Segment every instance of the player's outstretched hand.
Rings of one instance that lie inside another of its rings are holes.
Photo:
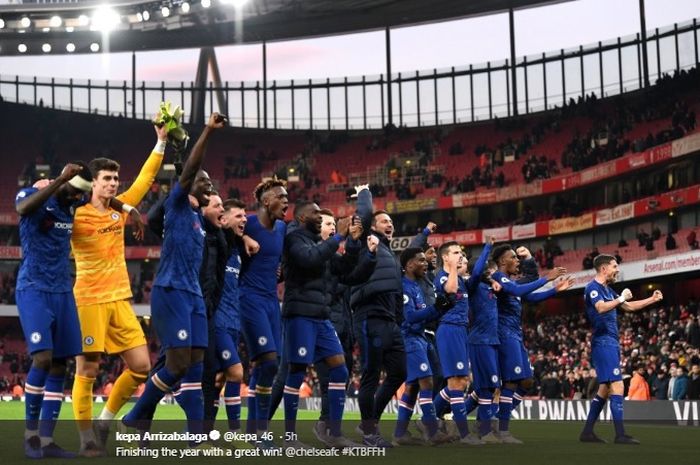
[[[663,295],[661,291],[659,290],[655,290],[653,293],[652,297],[654,301],[654,302],[658,302],[662,300],[663,300]]]
[[[568,276],[554,284],[557,292],[562,292],[569,289],[570,288],[574,285],[574,279],[572,276]]]
[[[243,238],[245,249],[246,254],[251,257],[260,251],[260,247],[259,243],[250,237],[244,234]]]
[[[71,163],[67,163],[59,176],[59,179],[65,182],[69,181],[71,179],[78,174],[82,170],[82,166]]]
[[[133,236],[137,241],[142,241],[144,237],[145,231],[145,224],[142,217],[140,212],[135,208],[129,212],[129,217],[132,219],[134,227]]]
[[[363,233],[363,229],[360,218],[353,215],[352,219],[352,223],[349,227],[349,234],[354,241],[360,239]]]
[[[367,246],[370,253],[376,253],[377,248],[379,243],[379,241],[377,237],[371,234],[367,236]]]
[[[502,288],[501,284],[494,280],[491,280],[491,286],[494,292],[499,292],[503,289]]]
[[[521,259],[528,259],[532,258],[532,256],[528,248],[527,248],[523,246],[519,246],[516,250],[516,255]]]
[[[564,275],[567,271],[565,268],[561,267],[555,267],[555,268],[551,270],[547,273],[546,277],[548,281],[552,281]]]
[[[425,228],[429,230],[431,234],[435,233],[437,229],[437,224],[433,222],[428,222]]]
[[[626,288],[622,291],[621,296],[625,299],[623,300],[628,301],[632,299],[633,297],[632,291],[628,288]]]
[[[221,113],[214,112],[210,117],[207,123],[207,126],[214,129],[221,128],[225,126],[227,122],[227,117],[224,115],[219,114]]]
[[[355,193],[351,195],[351,198],[357,198],[357,197],[361,191],[366,189],[369,190],[369,184],[363,184],[365,185],[360,185],[354,186],[355,192]]]
[[[167,141],[168,128],[166,124],[162,123],[157,123],[157,121],[161,121],[162,117],[160,112],[155,115],[153,119],[155,132],[159,141]]]

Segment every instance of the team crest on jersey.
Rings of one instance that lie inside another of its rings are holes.
[[[463,362],[459,361],[458,363],[457,361],[456,367],[459,371],[460,370],[464,369],[464,365],[465,366]]]
[[[620,370],[619,368],[615,368],[613,371],[613,373],[616,377],[617,376],[620,374]]]
[[[261,346],[265,346],[267,343],[267,338],[263,336],[262,336],[258,338],[258,344]]]
[[[521,374],[522,370],[523,369],[519,366],[517,366],[514,368],[514,372],[517,374]]]
[[[178,331],[177,335],[178,339],[182,340],[183,341],[187,339],[188,335],[187,331],[184,329],[182,329]]]
[[[299,348],[298,351],[299,356],[304,357],[307,353],[307,349],[303,346]]]
[[[493,383],[497,383],[498,381],[498,376],[494,374],[493,376],[492,374],[491,380]]]
[[[85,345],[90,346],[94,343],[94,338],[91,336],[86,336],[83,341]]]
[[[231,352],[228,350],[223,350],[221,354],[222,359],[227,360],[229,360],[231,356]]]
[[[426,372],[428,369],[428,365],[425,363],[421,363],[420,368],[421,371]]]
[[[403,294],[403,301],[404,305],[408,303],[409,301],[409,297],[405,294]]]
[[[30,339],[32,343],[36,343],[35,344],[40,342],[42,338],[41,334],[38,332],[34,332],[30,335]]]
[[[118,220],[120,217],[120,215],[118,213],[114,212],[111,214],[111,218],[114,220]]]
[[[593,299],[597,297],[598,296],[598,292],[595,290],[593,290],[590,294],[590,298]]]

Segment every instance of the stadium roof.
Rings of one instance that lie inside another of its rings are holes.
[[[251,0],[239,10],[219,0],[211,0],[211,7],[203,7],[201,0],[171,0],[151,2],[125,0],[109,4],[120,15],[109,37],[109,51],[114,52],[185,48],[262,42],[314,37],[411,25],[475,16],[562,2],[571,0],[304,0]],[[104,45],[102,32],[91,29],[77,18],[83,14],[90,17],[102,1],[74,1],[51,3],[25,2],[21,4],[0,2],[0,19],[5,24],[0,30],[0,55],[66,53],[67,43],[73,43],[75,52],[88,52],[92,43]],[[44,43],[52,44],[49,52],[41,52]],[[167,17],[160,11],[165,4],[169,6]],[[57,22],[54,16],[62,18],[61,25],[55,26]],[[23,52],[18,50],[21,44],[27,45]],[[183,3],[187,3],[187,12],[183,12]],[[148,10],[148,21],[144,19]]]

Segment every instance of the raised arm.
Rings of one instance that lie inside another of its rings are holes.
[[[369,233],[372,224],[373,206],[373,198],[368,185],[355,186],[357,193],[356,213],[361,219],[363,228],[366,233]]]
[[[482,273],[483,273],[494,243],[495,243],[495,238],[491,237],[488,243],[486,243],[484,247],[473,268],[472,272],[469,277],[467,281],[467,286],[471,289],[480,281]]]
[[[634,301],[626,301],[622,303],[621,308],[625,311],[637,311],[662,300],[663,298],[661,291],[655,290],[652,296],[646,299]],[[631,297],[631,291],[630,293],[630,299]]]
[[[37,210],[64,184],[69,181],[81,171],[82,167],[76,164],[69,163],[64,168],[61,174],[51,183],[46,187],[30,195],[16,204],[16,211],[21,216],[27,216],[32,214]]]
[[[211,132],[216,129],[224,127],[226,123],[226,118],[222,115],[215,112],[210,117],[203,131],[192,150],[183,167],[183,171],[179,179],[179,183],[184,192],[189,192],[193,183],[197,173],[201,168]]]
[[[148,192],[152,185],[160,169],[163,159],[167,142],[167,127],[164,125],[160,127],[154,126],[157,137],[157,142],[150,155],[142,167],[137,177],[128,189],[117,197],[126,204],[133,206],[137,206]]]
[[[416,235],[411,241],[409,245],[410,248],[419,248],[423,249],[428,243],[428,236],[436,231],[437,227],[436,223],[428,222],[425,228]]]

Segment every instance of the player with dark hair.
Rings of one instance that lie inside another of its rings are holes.
[[[351,288],[351,306],[354,318],[354,333],[359,343],[362,371],[358,400],[362,421],[358,432],[362,433],[364,445],[386,448],[392,447],[391,443],[382,438],[378,430],[378,423],[386,406],[406,378],[406,362],[403,338],[397,322],[402,306],[401,281],[402,277],[400,266],[390,246],[394,231],[393,221],[386,211],[373,211],[372,198],[368,185],[355,187],[358,193],[357,202],[357,214],[361,219],[365,233],[376,236],[379,241],[377,252],[377,266],[367,283]],[[379,383],[382,369],[386,371],[386,377],[380,387]]]
[[[286,231],[286,225],[283,221],[288,208],[288,198],[285,181],[273,178],[257,185],[254,192],[258,207],[256,213],[249,215],[245,230],[245,234],[259,245],[259,251],[254,255],[243,260],[241,271],[240,293],[246,297],[240,300],[241,308],[241,328],[248,348],[251,361],[254,365],[249,382],[248,417],[247,429],[249,433],[256,434],[260,447],[272,447],[271,441],[261,441],[263,433],[267,431],[273,381],[278,370],[278,355],[281,350],[281,318],[277,292],[278,275]]]
[[[245,203],[237,199],[229,199],[223,202],[224,212],[221,221],[223,229],[231,246],[230,253],[225,269],[224,285],[219,305],[214,317],[215,331],[215,346],[220,368],[224,371],[225,381],[223,397],[230,431],[239,431],[241,404],[240,389],[243,378],[243,368],[238,352],[238,347],[240,331],[240,293],[239,284],[241,264],[242,239],[247,219],[245,212]]]
[[[546,276],[525,284],[518,284],[510,279],[519,273],[520,262],[516,253],[508,243],[494,248],[492,258],[498,268],[491,276],[502,288],[497,294],[499,349],[499,369],[502,382],[502,388],[499,399],[498,411],[499,427],[498,437],[503,443],[514,444],[523,443],[510,433],[509,426],[510,417],[513,406],[513,396],[519,386],[524,392],[533,385],[532,370],[527,351],[523,342],[521,297],[532,302],[539,302],[571,287],[573,281],[570,277],[557,283],[554,287],[542,292],[532,292],[565,274],[566,269],[558,267],[549,271]]]
[[[348,377],[343,348],[330,320],[330,310],[332,275],[348,286],[366,281],[377,263],[375,254],[378,242],[374,235],[367,238],[367,253],[361,254],[361,245],[358,240],[362,234],[362,228],[359,222],[351,225],[352,217],[339,220],[336,234],[325,240],[320,239],[322,217],[318,205],[312,202],[298,202],[295,208],[295,217],[299,226],[287,235],[285,241],[284,264],[285,286],[283,313],[285,319],[284,352],[289,364],[284,390],[285,433],[295,433],[299,393],[308,365],[324,360],[329,372],[329,417],[326,444],[338,448],[358,446],[341,435],[341,423],[344,409],[346,384]],[[292,435],[286,437],[285,446],[301,448],[306,447]],[[336,252],[342,241],[345,241],[345,254],[339,256]]]
[[[167,140],[167,128],[155,126],[157,141],[137,178],[127,190],[118,195],[120,166],[116,161],[106,158],[95,158],[88,164],[94,177],[90,202],[76,210],[71,244],[76,266],[76,279],[73,291],[75,296],[81,328],[83,353],[76,357],[76,373],[72,391],[73,411],[79,429],[82,455],[93,456],[103,453],[109,430],[109,421],[101,421],[96,424],[100,437],[98,446],[92,427],[93,385],[99,373],[99,365],[103,353],[120,356],[127,367],[119,376],[99,416],[99,420],[112,420],[147,376],[150,369],[150,359],[144,333],[129,302],[132,296],[131,286],[125,260],[124,235],[128,216],[140,221],[140,213],[133,207],[138,205],[151,187],[162,163]],[[122,208],[115,207],[118,200]]]
[[[202,379],[204,350],[208,345],[207,315],[199,281],[199,273],[203,255],[204,237],[201,208],[208,204],[208,195],[212,190],[211,180],[199,173],[211,133],[225,125],[226,117],[213,112],[184,166],[182,173],[165,203],[164,236],[160,262],[152,293],[152,322],[165,353],[165,365],[149,378],[143,393],[132,409],[122,420],[125,425],[147,429],[147,423],[160,400],[179,382],[181,391],[179,402],[186,413],[189,433],[196,434],[202,431],[203,412]],[[193,208],[190,202],[190,194],[198,204],[199,208]]]
[[[619,265],[614,256],[601,254],[592,261],[597,275],[586,285],[584,296],[587,316],[593,328],[591,343],[592,354],[592,363],[595,368],[600,385],[596,397],[592,400],[584,429],[580,436],[580,441],[601,443],[606,442],[594,433],[593,428],[608,398],[616,435],[614,443],[636,445],[640,442],[625,433],[623,421],[623,402],[624,388],[620,366],[620,350],[617,317],[617,309],[632,312],[641,310],[662,300],[664,295],[656,289],[650,298],[632,301],[632,292],[626,287],[619,296],[610,286],[615,283],[619,274]]]
[[[423,442],[411,436],[407,429],[417,398],[422,412],[422,424],[426,432],[425,439],[432,445],[449,442],[450,438],[439,430],[433,399],[433,378],[432,368],[428,355],[428,343],[424,333],[426,323],[439,317],[454,306],[454,301],[443,295],[437,297],[433,306],[426,305],[422,289],[419,283],[427,271],[428,263],[422,248],[408,248],[401,253],[400,260],[404,275],[402,280],[403,290],[403,318],[401,329],[406,350],[407,368],[407,377],[405,383],[405,390],[399,402],[398,418],[392,441],[394,446],[423,444]]]
[[[67,359],[81,353],[81,340],[80,325],[73,293],[70,261],[70,239],[73,227],[75,208],[87,202],[86,193],[92,189],[92,175],[87,165],[81,161],[67,164],[60,175],[46,187],[40,190],[33,187],[20,190],[16,197],[16,210],[20,217],[19,232],[23,259],[17,276],[16,297],[20,321],[32,360],[25,384],[25,414],[26,424],[24,445],[26,458],[71,458],[77,455],[61,448],[53,441],[53,433],[62,403]]]

